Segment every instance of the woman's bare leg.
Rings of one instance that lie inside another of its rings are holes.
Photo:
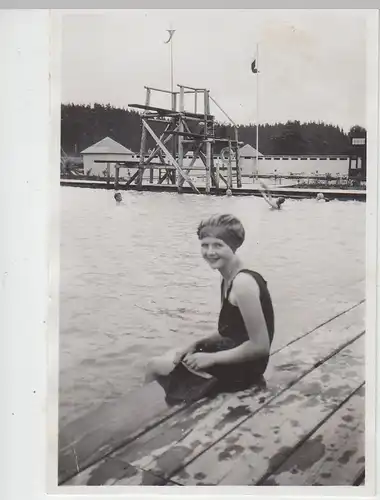
[[[174,361],[175,356],[176,352],[171,352],[162,357],[155,358],[150,361],[147,366],[145,380],[146,383],[150,382],[154,380],[159,376],[163,376],[167,375],[174,369],[176,365]]]

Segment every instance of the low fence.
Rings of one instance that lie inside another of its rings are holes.
[[[316,175],[271,175],[259,175],[256,179],[263,179],[271,185],[287,187],[333,189],[366,189],[366,180],[359,178],[350,178],[346,176]],[[115,180],[114,175],[108,178],[104,175],[76,175],[71,172],[61,175],[61,179],[85,180],[92,181],[101,181],[113,184]],[[252,175],[246,175],[242,174],[242,184],[255,183],[256,177]],[[195,174],[190,177],[194,181],[200,181],[204,180],[204,173],[200,171],[198,175]],[[146,177],[150,176],[148,171],[144,173]],[[154,180],[157,180],[158,174],[155,173]],[[126,181],[126,178],[120,178],[121,182]]]
[[[325,156],[258,156],[258,163],[255,157],[250,157],[242,156],[240,164],[243,174],[249,174],[257,171],[261,175],[302,175],[306,176],[313,175],[348,175],[349,172],[350,158],[342,155],[338,156],[333,155]]]

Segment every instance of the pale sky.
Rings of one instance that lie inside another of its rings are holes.
[[[346,129],[356,124],[365,126],[366,80],[366,20],[369,14],[363,10],[241,10],[153,10],[91,11],[65,14],[62,23],[62,101],[87,104],[98,102],[126,108],[129,103],[145,104],[145,85],[170,90],[170,44],[164,44],[168,37],[167,29],[176,29],[173,39],[174,83],[210,89],[210,93],[233,120],[240,124],[254,123],[256,119],[256,76],[249,69],[259,43],[259,123],[285,122],[289,120],[322,121],[338,125]],[[164,101],[161,95],[153,93],[152,105],[168,107],[170,101]],[[223,117],[213,106],[211,111],[219,121]]]

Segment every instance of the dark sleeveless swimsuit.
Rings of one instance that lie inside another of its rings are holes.
[[[242,316],[238,307],[231,304],[228,299],[231,292],[233,281],[228,289],[225,298],[223,298],[223,281],[221,286],[222,294],[222,305],[219,317],[218,328],[219,333],[223,338],[219,343],[207,344],[207,342],[200,342],[197,346],[197,351],[210,352],[215,352],[236,347],[250,339]],[[239,389],[248,387],[261,379],[266,369],[269,359],[269,355],[261,359],[245,362],[233,363],[226,365],[217,365],[205,370],[215,376],[224,389],[234,388]],[[274,332],[274,313],[271,298],[267,287],[267,283],[259,273],[246,269],[241,269],[238,274],[242,272],[250,274],[259,286],[260,294],[260,301],[267,327],[270,345],[272,343]]]

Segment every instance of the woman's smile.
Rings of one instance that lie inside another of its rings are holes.
[[[219,262],[221,262],[221,258],[217,256],[212,256],[214,257],[208,256],[205,258],[210,265],[214,265],[218,263]]]
[[[228,245],[222,240],[217,238],[211,237],[206,237],[201,240],[201,252],[203,257],[213,269],[217,268],[218,269],[224,267],[233,259],[234,253]]]

